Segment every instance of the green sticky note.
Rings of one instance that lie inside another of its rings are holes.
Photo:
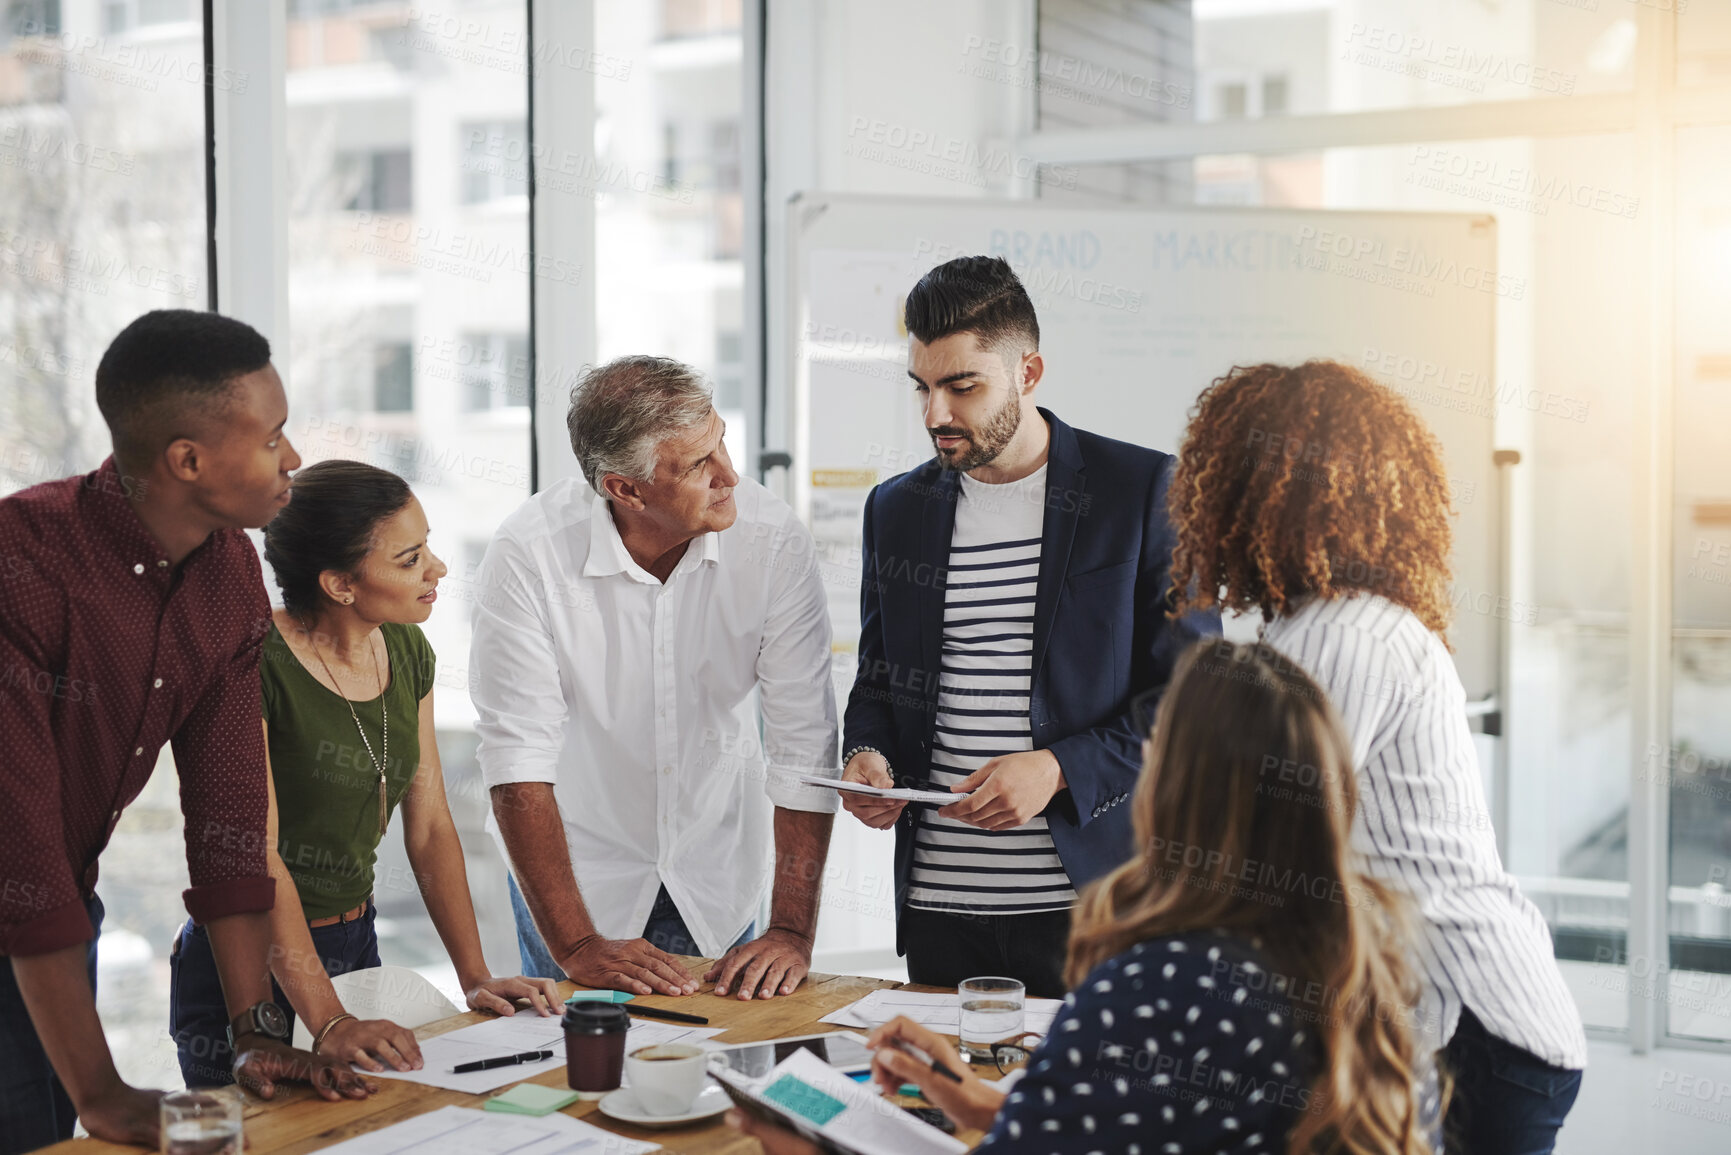
[[[565,1000],[566,1004],[583,1001],[592,1001],[620,1003],[632,1000],[635,996],[631,993],[611,990],[581,990],[573,993]]]
[[[761,1092],[762,1097],[821,1127],[847,1109],[845,1103],[791,1075],[783,1075]]]
[[[532,1083],[522,1083],[499,1095],[489,1099],[483,1104],[486,1110],[537,1116],[545,1116],[578,1100],[579,1096],[575,1091]]]

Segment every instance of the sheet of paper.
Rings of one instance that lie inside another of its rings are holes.
[[[946,791],[923,790],[908,788],[881,788],[862,783],[850,782],[813,775],[802,775],[799,780],[804,784],[887,799],[929,803],[937,805],[947,805],[971,797],[971,793],[957,793]]]
[[[333,1155],[404,1155],[431,1150],[462,1152],[472,1155],[643,1155],[658,1148],[658,1144],[629,1139],[560,1113],[542,1117],[514,1116],[461,1107],[448,1106],[321,1149]]]
[[[717,1074],[759,1099],[805,1120],[823,1135],[847,1149],[866,1155],[961,1155],[968,1150],[967,1145],[903,1112],[895,1103],[836,1070],[813,1053],[802,1049],[795,1052],[759,1081],[744,1080],[729,1073]]]
[[[880,989],[851,1004],[822,1017],[819,1021],[859,1028],[874,1028],[900,1015],[905,1016],[939,1033],[958,1036],[960,1027],[960,1004],[957,994]],[[1023,1033],[1048,1034],[1063,1002],[1053,999],[1029,998],[1025,1000]]]
[[[420,1070],[365,1072],[371,1077],[391,1078],[473,1094],[482,1094],[565,1065],[564,1035],[560,1016],[542,1016],[526,1008],[512,1017],[488,1020],[421,1042],[423,1066]],[[638,1047],[674,1043],[698,1043],[726,1030],[632,1018],[626,1042],[627,1052]],[[456,1074],[451,1069],[464,1063],[532,1051],[553,1049],[554,1056],[546,1060]]]
[[[627,1053],[639,1047],[681,1043],[703,1046],[711,1038],[725,1032],[726,1027],[707,1027],[684,1025],[679,1023],[633,1018],[627,1038]]]

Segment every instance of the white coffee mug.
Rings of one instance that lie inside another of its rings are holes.
[[[671,1116],[689,1111],[702,1091],[706,1082],[708,1053],[700,1047],[675,1043],[641,1047],[626,1054],[625,1063],[628,1084],[635,1100],[642,1109],[652,1115]]]

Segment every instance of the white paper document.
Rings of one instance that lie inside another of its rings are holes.
[[[659,1148],[656,1143],[633,1140],[559,1113],[541,1117],[518,1116],[461,1107],[448,1106],[321,1149],[333,1155],[409,1155],[414,1152],[437,1151],[475,1155],[641,1155]]]
[[[822,1017],[819,1021],[858,1028],[874,1028],[898,1016],[905,1016],[936,1032],[949,1035],[960,1035],[960,1000],[957,994],[878,989],[859,1000]],[[1063,1003],[1057,999],[1026,998],[1022,1033],[1047,1035]]]
[[[487,1020],[420,1042],[423,1064],[421,1070],[362,1072],[370,1077],[391,1078],[473,1094],[482,1094],[563,1066],[566,1060],[563,1029],[560,1015],[542,1016],[526,1008],[512,1017]],[[675,1043],[699,1043],[726,1030],[632,1018],[626,1041],[627,1052],[639,1047]],[[458,1074],[451,1073],[459,1064],[539,1050],[555,1051],[550,1059]]]
[[[969,1150],[966,1144],[902,1111],[897,1104],[836,1070],[810,1051],[797,1050],[762,1079],[749,1079],[722,1068],[712,1074],[783,1120],[815,1132],[845,1150],[863,1155],[961,1155]]]
[[[802,775],[799,780],[804,784],[887,799],[946,805],[971,797],[971,792],[964,793],[906,788],[884,788],[815,775]]]

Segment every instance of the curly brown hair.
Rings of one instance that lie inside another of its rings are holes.
[[[1173,553],[1174,613],[1216,607],[1242,612],[1256,607],[1269,620],[1308,594],[1328,599],[1361,590],[1380,594],[1412,612],[1440,636],[1450,620],[1449,582],[1453,508],[1439,442],[1402,397],[1346,364],[1314,359],[1297,366],[1266,364],[1234,368],[1204,389],[1192,411],[1168,497],[1177,539]]]

